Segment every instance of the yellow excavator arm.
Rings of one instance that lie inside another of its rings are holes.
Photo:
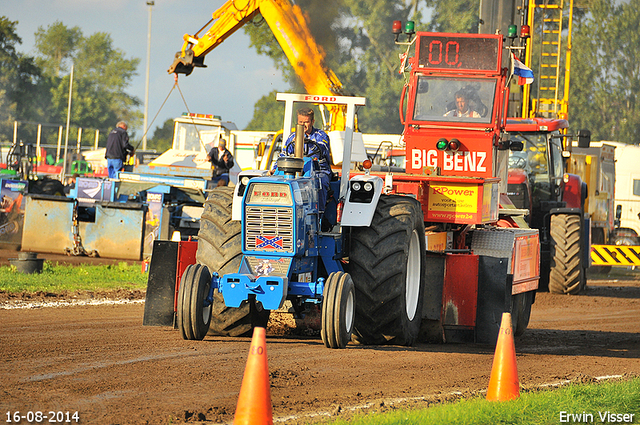
[[[308,93],[316,95],[343,95],[341,83],[335,74],[325,64],[323,51],[316,43],[310,32],[303,11],[296,5],[291,4],[289,0],[229,0],[214,13],[210,21],[193,35],[185,34],[183,47],[176,55],[173,63],[169,69],[169,73],[181,73],[189,75],[195,67],[204,67],[204,57],[233,33],[260,13],[270,28]],[[333,106],[329,109],[330,117],[330,130],[345,130],[345,110],[343,106]]]

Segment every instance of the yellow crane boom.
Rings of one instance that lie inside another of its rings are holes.
[[[190,74],[194,67],[205,67],[203,58],[236,31],[260,13],[269,26],[292,66],[309,94],[322,95],[343,95],[342,84],[332,70],[327,67],[324,60],[325,56],[322,48],[318,46],[310,32],[303,11],[288,0],[229,0],[212,14],[212,19],[193,35],[185,34],[182,49],[178,52],[168,72]],[[345,106],[326,106],[330,114],[330,130],[345,130]]]

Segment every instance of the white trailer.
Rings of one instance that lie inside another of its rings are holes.
[[[618,220],[615,233],[615,245],[640,245],[640,146],[608,141],[604,143],[616,146],[615,153],[616,164],[615,203],[616,218]]]

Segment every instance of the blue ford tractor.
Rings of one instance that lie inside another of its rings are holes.
[[[397,289],[383,295],[384,299],[373,296],[371,301],[362,296],[362,303],[383,303],[395,297],[400,305],[386,329],[397,334],[397,343],[411,343],[417,335],[419,319],[417,314],[420,294],[421,264],[411,261],[423,247],[418,236],[423,233],[420,209],[417,201],[407,198],[403,201],[406,241],[394,236],[394,246],[377,246],[377,240],[367,240],[358,245],[358,233],[364,239],[372,219],[383,188],[383,179],[367,174],[341,180],[335,176],[330,183],[329,200],[322,214],[318,204],[320,185],[317,161],[299,156],[278,158],[276,174],[251,171],[241,173],[233,195],[230,188],[223,187],[213,190],[206,201],[200,224],[196,263],[188,266],[182,275],[177,295],[176,324],[185,339],[203,339],[207,333],[242,334],[254,326],[266,326],[270,311],[280,309],[286,300],[290,301],[296,313],[301,316],[313,305],[320,305],[322,313],[321,337],[325,345],[332,348],[342,348],[352,339],[356,310],[356,291],[351,274],[344,270],[347,251],[346,240],[352,240],[354,250],[384,250],[389,261],[398,263]],[[358,337],[365,342],[379,342],[390,332],[381,332],[378,320],[371,317],[369,331],[365,325]],[[324,102],[347,103],[352,123],[355,105],[364,105],[364,98],[330,97]],[[308,100],[306,95],[279,95],[287,104],[287,117],[291,117],[294,102]],[[346,139],[343,160],[343,176],[349,176],[351,134]],[[296,145],[301,148],[303,131],[297,131]],[[409,275],[409,292],[405,294],[405,279]],[[406,267],[417,268],[417,273],[406,273]],[[369,268],[365,255],[360,267]],[[388,228],[395,234],[401,225]],[[370,258],[371,265],[380,262]],[[339,208],[343,211],[342,217],[338,217]]]

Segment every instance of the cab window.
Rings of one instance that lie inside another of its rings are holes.
[[[414,105],[411,117],[413,121],[471,122],[484,123],[491,122],[493,111],[493,103],[497,81],[493,79],[465,78],[451,78],[419,76],[417,82]]]

